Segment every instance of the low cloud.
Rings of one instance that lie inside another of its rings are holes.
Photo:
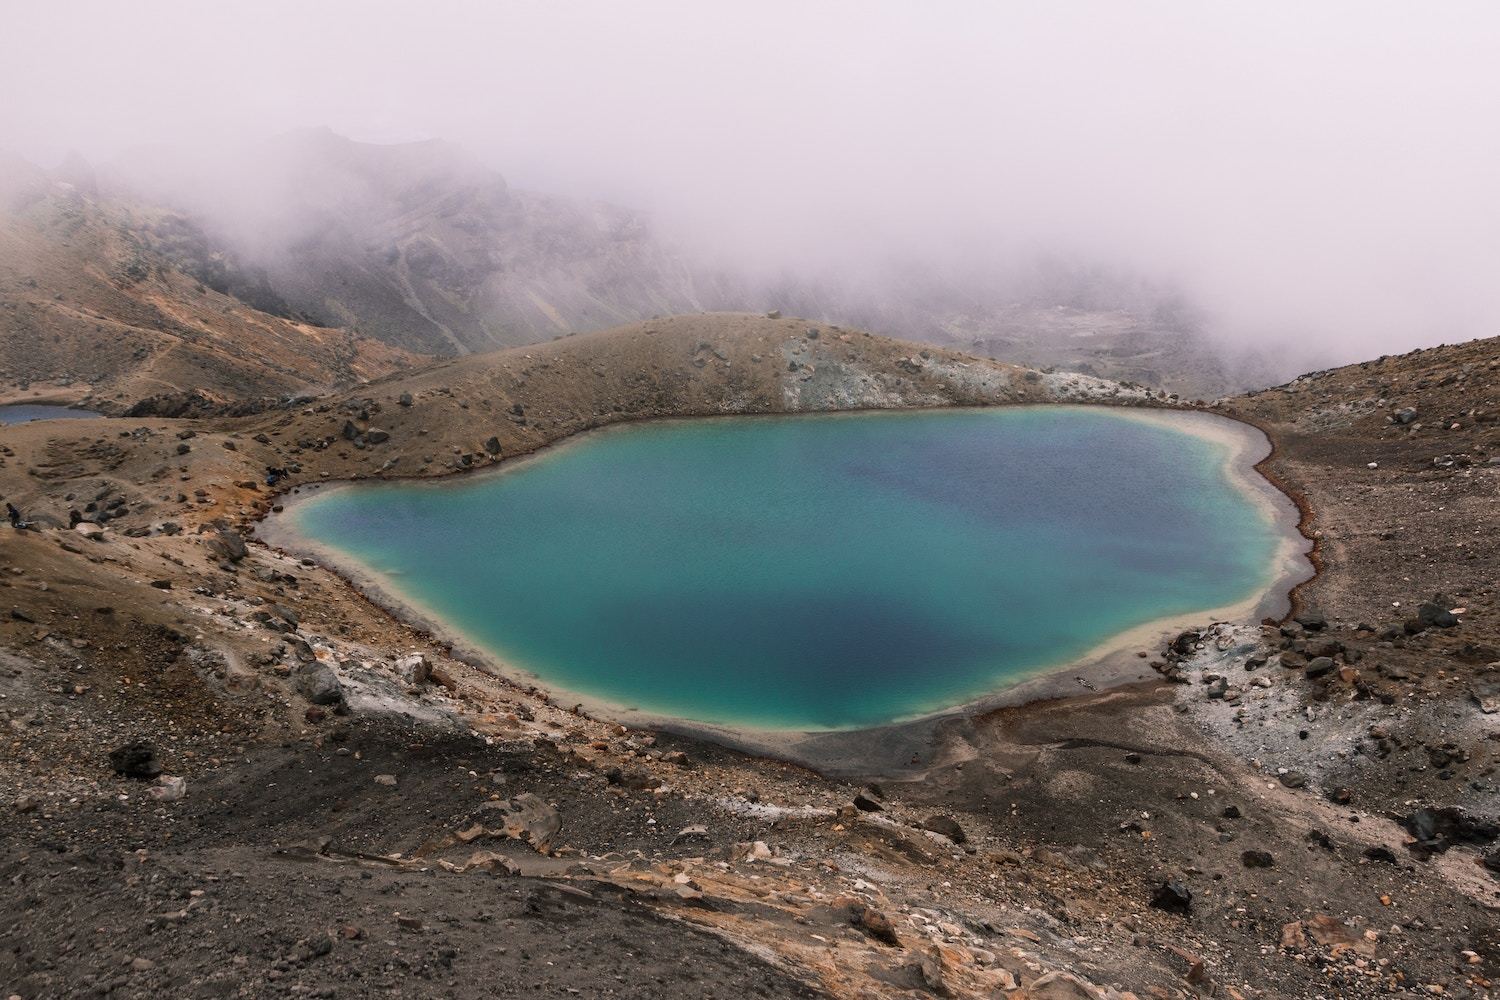
[[[1211,332],[1236,345],[1294,349],[1338,361],[1500,332],[1500,189],[1492,174],[1500,158],[1500,7],[1474,2],[1423,8],[1405,3],[928,5],[852,3],[647,3],[221,3],[27,5],[7,15],[8,57],[0,67],[0,143],[47,165],[76,149],[98,164],[128,158],[142,145],[208,154],[290,129],[324,125],[367,142],[441,137],[462,145],[517,186],[614,201],[644,209],[703,260],[767,275],[804,274],[868,283],[910,267],[929,268],[973,289],[1021,288],[1037,259],[1065,260],[1187,297]]]

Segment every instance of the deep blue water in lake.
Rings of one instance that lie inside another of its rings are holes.
[[[591,434],[499,472],[442,483],[365,484],[329,491],[291,508],[294,526],[507,662],[560,689],[656,714],[745,727],[811,729],[871,726],[969,701],[1040,670],[1079,657],[1111,636],[1159,618],[1221,607],[1251,597],[1272,583],[1281,529],[1226,473],[1227,444],[1106,408],[1031,407],[657,422]]]

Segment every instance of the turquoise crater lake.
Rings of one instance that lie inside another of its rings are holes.
[[[1287,527],[1265,484],[1248,480],[1242,425],[1201,415],[1141,414],[1107,408],[1059,406],[683,420],[629,425],[590,434],[495,472],[438,483],[353,484],[321,490],[289,507],[283,523],[334,562],[545,686],[618,708],[729,727],[807,731],[871,727],[970,702],[1044,670],[1080,659],[1132,629],[1171,618],[1258,601],[1286,572]],[[1205,434],[1210,423],[1237,429]]]

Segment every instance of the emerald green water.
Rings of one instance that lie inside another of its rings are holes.
[[[1226,444],[1103,408],[1041,407],[679,421],[635,425],[590,435],[504,471],[446,483],[361,485],[330,491],[291,508],[295,527],[506,661],[561,689],[654,714],[743,727],[810,729],[866,727],[962,703],[1085,653],[1121,631],[1164,617],[1220,607],[1252,597],[1271,583],[1281,529],[1226,473]]]

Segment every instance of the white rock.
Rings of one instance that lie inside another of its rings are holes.
[[[415,686],[426,682],[430,676],[430,666],[424,654],[417,651],[397,658],[395,662],[395,671],[402,681],[409,685]]]
[[[148,797],[158,801],[176,801],[185,797],[187,787],[185,778],[181,777],[163,775],[158,780],[157,784],[147,790]]]

